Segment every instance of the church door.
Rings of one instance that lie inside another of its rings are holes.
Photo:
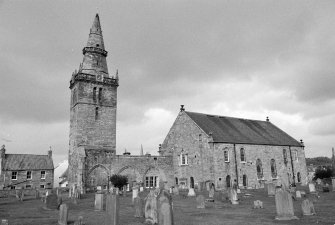
[[[192,177],[190,177],[190,188],[194,188],[194,178]]]
[[[231,180],[230,175],[227,175],[226,178],[226,184],[227,188],[231,187]]]

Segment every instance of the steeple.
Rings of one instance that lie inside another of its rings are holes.
[[[89,36],[86,47],[83,48],[83,56],[84,54],[83,62],[81,68],[82,73],[90,74],[92,75],[105,77],[109,77],[106,59],[108,53],[105,49],[102,33],[99,16],[100,15],[96,14],[92,26],[90,30]]]

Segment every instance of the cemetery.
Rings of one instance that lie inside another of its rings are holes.
[[[69,225],[73,224],[80,225],[95,225],[99,224],[114,225],[138,225],[142,224],[177,225],[209,225],[234,224],[335,224],[334,208],[335,196],[335,191],[317,191],[314,187],[304,186],[298,186],[294,189],[275,187],[275,194],[272,195],[274,185],[268,185],[260,189],[247,189],[222,191],[206,190],[182,190],[164,189],[161,184],[161,188],[153,189],[135,190],[122,193],[115,190],[109,193],[105,190],[80,195],[76,190],[70,191],[62,189],[50,190],[39,195],[30,191],[25,194],[11,194],[3,195],[0,199],[0,218],[1,224],[16,225],[39,225],[52,224]],[[184,195],[180,193],[191,191],[191,195]]]

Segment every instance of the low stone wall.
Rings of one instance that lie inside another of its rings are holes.
[[[35,190],[37,189],[12,189],[10,190],[0,190],[0,198],[4,198],[15,197],[17,193],[23,191],[25,196],[35,196],[37,190],[39,192],[39,196],[44,196],[47,190],[48,189]]]

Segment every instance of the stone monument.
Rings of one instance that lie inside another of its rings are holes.
[[[301,204],[303,215],[306,216],[314,215],[316,214],[315,211],[313,203],[310,201],[308,200],[310,199],[305,199],[304,201],[303,199],[302,206]]]
[[[197,208],[204,209],[205,207],[205,199],[203,195],[198,195],[196,198]]]
[[[157,200],[155,195],[154,190],[150,190],[150,191],[145,200],[145,211],[144,209],[145,217],[145,222],[153,224],[158,223],[157,212]]]
[[[274,218],[277,220],[288,220],[299,219],[295,216],[294,215],[294,211],[292,197],[290,193],[285,190],[284,190],[281,188],[280,188],[276,190],[275,199],[276,208],[277,216]]]

